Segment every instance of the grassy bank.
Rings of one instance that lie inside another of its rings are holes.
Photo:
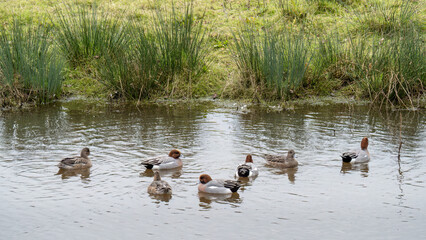
[[[281,101],[308,97],[333,95],[373,101],[382,104],[413,106],[418,98],[423,96],[425,85],[425,61],[424,32],[425,12],[424,5],[417,1],[327,0],[297,0],[253,1],[242,0],[204,1],[158,1],[138,0],[96,1],[80,0],[61,3],[46,0],[22,1],[0,2],[0,19],[4,26],[1,35],[5,37],[10,36],[10,26],[17,17],[25,31],[42,25],[49,30],[48,54],[55,54],[45,59],[65,59],[65,65],[59,65],[51,69],[60,69],[63,82],[61,90],[39,90],[41,86],[24,87],[17,69],[6,81],[5,70],[0,69],[0,93],[5,97],[21,96],[22,89],[38,89],[44,102],[48,101],[59,95],[75,94],[101,98],[119,98],[131,100],[166,98],[193,98],[209,96],[215,94],[223,98],[244,99],[259,101]],[[36,77],[45,81],[52,82],[46,77]],[[51,75],[57,76],[58,70],[52,70]]]

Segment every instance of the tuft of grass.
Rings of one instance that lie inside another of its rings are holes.
[[[140,100],[145,98],[149,98],[152,93],[153,95],[154,84],[160,76],[160,68],[157,61],[158,56],[158,52],[154,43],[142,26],[132,21],[131,27],[128,33],[134,39],[132,47],[129,46],[126,50],[123,55],[117,58],[115,55],[106,54],[101,60],[98,65],[98,71],[100,75],[100,82],[104,84],[107,88],[114,89],[119,95],[128,99],[135,99]]]
[[[178,11],[173,5],[171,15],[164,15],[158,8],[152,22],[153,30],[148,30],[138,22],[133,22],[130,29],[127,33],[133,41],[133,45],[125,50],[123,56],[118,57],[114,54],[109,53],[104,56],[99,67],[102,82],[117,91],[126,98],[139,100],[159,95],[170,97],[176,95],[180,96],[191,97],[193,85],[197,85],[202,74],[206,72],[210,60],[208,56],[210,49],[206,47],[206,36],[201,20],[196,21],[193,12],[192,2],[185,5],[183,11]]]
[[[259,32],[252,26],[244,25],[246,26],[234,33],[234,46],[233,50],[235,62],[238,67],[245,86],[249,87],[253,90],[255,95],[258,95],[264,98],[287,99],[303,85],[306,73],[310,60],[309,54],[310,45],[310,41],[305,39],[303,33],[297,34],[292,34],[286,31],[275,31],[272,29],[266,29]]]
[[[345,80],[345,75],[340,66],[339,65],[345,64],[346,58],[346,54],[347,50],[345,41],[342,35],[336,32],[332,32],[316,39],[316,46],[311,53],[312,57],[311,82],[315,84],[320,80],[325,78],[338,79]]]
[[[426,73],[425,66],[426,62],[425,57],[425,48],[423,44],[424,40],[421,34],[417,32],[414,25],[393,35],[380,38],[378,37],[368,39],[361,37],[350,41],[350,55],[352,66],[349,70],[352,76],[359,84],[365,95],[373,101],[382,103],[386,102],[392,104],[404,104],[408,98],[409,105],[413,106],[413,96],[421,96],[424,92]]]
[[[161,84],[166,86],[166,94],[172,96],[176,87],[172,83],[179,77],[191,88],[193,79],[196,79],[205,69],[209,61],[207,58],[210,49],[206,48],[206,37],[202,22],[203,16],[196,22],[193,10],[193,2],[189,2],[184,8],[182,13],[176,11],[175,6],[172,4],[172,11],[169,15],[165,15],[158,9],[153,21],[154,29],[152,35],[155,40],[159,56],[158,60],[162,70]],[[187,94],[191,94],[190,89]]]
[[[125,21],[119,16],[113,16],[106,12],[99,10],[95,3],[91,5],[69,4],[65,4],[55,9],[55,15],[51,17],[53,22],[57,22],[56,29],[56,40],[63,54],[73,67],[84,64],[88,61],[98,58],[104,54],[114,55],[118,55],[122,53],[124,46],[128,45],[128,38],[124,35],[127,31]]]
[[[34,101],[38,103],[44,103],[48,102],[58,94],[61,88],[61,84],[63,79],[62,74],[64,63],[55,50],[51,39],[50,28],[46,26],[41,25],[34,27],[25,28],[19,20],[15,19],[10,27],[4,27],[0,28],[0,84],[3,97],[10,100],[10,103],[15,102],[27,102]]]

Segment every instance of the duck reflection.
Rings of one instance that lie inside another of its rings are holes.
[[[161,176],[168,176],[172,178],[173,179],[179,178],[182,174],[183,173],[182,168],[182,167],[179,168],[162,170],[157,170],[155,171],[159,171]],[[153,177],[154,175],[154,171],[151,169],[145,169],[145,171],[140,173],[140,176],[143,177]]]
[[[171,200],[172,196],[171,194],[149,194],[150,198],[154,200],[158,200],[156,201],[157,203],[162,202],[169,202]]]
[[[342,162],[341,173],[349,173],[353,171],[359,171],[361,172],[361,176],[366,177],[368,177],[369,167],[368,163],[352,163]]]
[[[86,179],[90,178],[90,169],[86,168],[87,169],[78,169],[74,170],[68,169],[59,169],[59,171],[54,175],[61,175],[62,180],[63,179],[67,179],[71,177],[80,175],[81,180],[82,179]]]
[[[287,175],[289,181],[294,184],[296,179],[296,174],[298,170],[298,168],[297,167],[293,168],[273,168],[269,166],[268,166],[271,170],[272,173],[278,175]]]
[[[211,208],[210,204],[214,202],[221,203],[235,203],[238,204],[234,206],[239,206],[239,205],[242,201],[242,200],[237,192],[226,194],[215,194],[199,192],[198,194],[200,202],[200,207],[204,208],[205,209]]]
[[[240,191],[244,191],[246,187],[251,186],[252,186],[254,179],[256,179],[256,177],[239,177],[237,178],[236,178],[238,182],[238,184],[239,182],[241,186],[239,190]]]

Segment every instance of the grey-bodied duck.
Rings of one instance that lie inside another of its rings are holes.
[[[59,168],[67,170],[73,170],[90,168],[92,166],[92,162],[91,161],[88,157],[90,155],[90,151],[89,148],[83,148],[81,152],[79,157],[66,158],[62,159],[60,163],[58,165]]]

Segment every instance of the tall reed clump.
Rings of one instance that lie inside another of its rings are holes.
[[[412,27],[402,30],[390,37],[374,38],[370,40],[363,38],[358,38],[351,41],[350,51],[353,64],[352,73],[353,78],[358,80],[362,90],[371,100],[375,101],[402,104],[407,100],[413,105],[413,97],[418,96],[424,93],[426,80],[426,65],[424,41],[423,36]]]
[[[339,65],[344,64],[346,51],[346,45],[344,40],[342,36],[335,32],[333,32],[317,38],[315,50],[312,54],[313,55],[312,64],[312,77],[313,83],[324,78],[341,78],[343,74],[339,68]]]
[[[161,86],[158,81],[161,75],[161,68],[158,61],[158,50],[154,42],[146,32],[141,24],[133,22],[128,24],[130,26],[128,33],[133,40],[133,44],[125,49],[124,53],[119,57],[113,54],[106,54],[101,58],[97,67],[100,77],[99,81],[109,88],[118,93],[122,97],[128,99],[139,100],[148,98]]]
[[[0,87],[0,91],[3,96],[3,104],[17,104],[25,102],[34,101],[38,103],[45,103],[51,100],[60,91],[63,78],[62,73],[64,65],[62,60],[55,50],[51,40],[50,28],[40,25],[36,27],[24,27],[17,18],[9,27],[2,27],[0,30]]]
[[[351,63],[348,57],[348,44],[344,34],[336,32],[331,32],[317,38],[313,45],[311,53],[312,58],[308,76],[308,82],[307,86],[316,93],[320,95],[328,95],[335,90],[339,89],[343,86],[351,84],[353,82],[348,72],[348,66]]]
[[[387,102],[391,104],[406,104],[407,100],[412,107],[413,105],[413,98],[424,94],[425,78],[425,66],[426,62],[425,58],[424,35],[418,25],[418,19],[413,3],[410,2],[394,1],[390,3],[383,2],[379,3],[372,3],[370,11],[364,15],[357,18],[363,35],[353,36],[350,39],[348,48],[350,53],[349,58],[352,64],[352,67],[349,72],[359,85],[365,96],[369,97],[372,101]]]
[[[253,27],[247,25],[238,31],[234,32],[234,40],[233,55],[241,75],[243,82],[243,87],[251,89],[256,97],[263,97],[269,99],[287,99],[303,85],[310,60],[309,54],[310,48],[310,41],[304,38],[303,34],[293,34],[283,31],[263,30],[259,32]]]
[[[73,4],[64,4],[63,6],[56,9],[56,16],[52,16],[53,22],[57,22],[56,33],[56,39],[63,54],[72,66],[84,65],[89,61],[96,59],[105,54],[114,55],[122,54],[124,47],[128,45],[128,39],[125,35],[127,31],[125,23],[121,16],[113,16],[109,13],[98,9],[96,3],[90,6]]]
[[[186,88],[185,95],[191,95],[191,88],[194,82],[205,70],[210,61],[208,58],[209,50],[206,46],[206,33],[201,20],[196,21],[193,10],[193,2],[187,3],[182,12],[178,12],[173,4],[171,14],[166,15],[157,9],[153,23],[154,31],[151,33],[157,47],[158,59],[161,70],[161,75],[159,79],[160,84],[167,89],[165,93],[172,96],[178,87],[177,84],[182,85]]]
[[[131,23],[131,29],[128,34],[133,41],[131,47],[127,48],[123,57],[119,59],[110,53],[101,59],[104,62],[99,65],[99,70],[102,82],[117,91],[123,96],[130,99],[139,100],[156,96],[180,96],[191,97],[192,91],[191,86],[197,82],[201,75],[206,69],[210,60],[208,57],[209,50],[206,46],[205,29],[203,28],[202,21],[196,21],[193,11],[192,3],[187,3],[182,12],[178,11],[173,5],[170,15],[165,15],[158,8],[151,23],[152,29],[148,29],[139,23]]]

